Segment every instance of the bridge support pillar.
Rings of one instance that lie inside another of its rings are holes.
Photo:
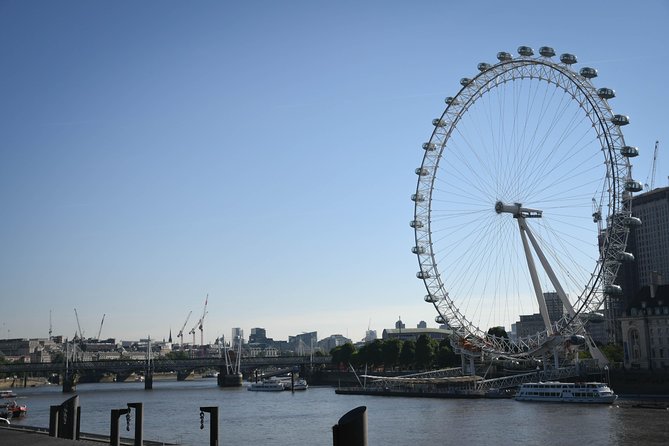
[[[151,370],[147,370],[145,374],[145,378],[144,383],[145,390],[152,390],[153,386],[153,371]]]
[[[219,387],[241,387],[243,384],[243,377],[241,373],[225,373],[225,367],[221,367],[217,379],[217,383]]]
[[[76,391],[77,376],[74,372],[66,371],[63,376],[62,385],[62,393],[72,393]]]

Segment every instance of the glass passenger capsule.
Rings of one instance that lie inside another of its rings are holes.
[[[590,79],[597,77],[598,73],[599,72],[595,69],[590,67],[583,67],[579,72],[581,76]]]
[[[604,293],[611,295],[622,295],[622,288],[618,285],[614,284],[611,284],[604,286]]]
[[[420,271],[416,273],[416,277],[420,279],[427,279],[431,278],[430,272]]]
[[[460,84],[464,87],[468,86],[472,81],[472,79],[464,77],[460,79]]]
[[[483,72],[491,68],[492,66],[489,64],[484,62],[477,64],[477,69],[482,72]]]
[[[432,303],[434,303],[438,301],[438,299],[434,296],[430,294],[428,294],[424,296],[424,298],[425,302]]]
[[[637,147],[633,146],[624,146],[620,148],[620,153],[621,155],[629,158],[638,156],[639,154],[639,150]]]
[[[513,59],[512,55],[510,53],[506,52],[498,52],[496,57],[500,62],[509,61]]]
[[[517,51],[522,56],[528,57],[533,55],[534,53],[533,49],[531,47],[525,46],[520,46]]]
[[[625,190],[629,192],[639,192],[643,190],[643,185],[639,182],[635,180],[631,179],[625,181]]]
[[[632,253],[626,252],[620,252],[618,256],[618,261],[623,262],[633,262],[635,259],[634,255]]]
[[[574,55],[569,53],[565,53],[561,55],[560,56],[560,61],[565,64],[570,65],[577,63],[577,57]]]
[[[584,336],[580,335],[573,335],[569,337],[569,342],[574,345],[583,345],[586,343],[586,339]]]
[[[455,105],[459,104],[459,101],[455,98],[450,96],[445,98],[445,103],[449,105]]]
[[[412,220],[410,223],[410,227],[415,228],[422,228],[424,225],[422,221],[418,220]]]
[[[420,176],[425,176],[429,174],[428,168],[420,167],[415,169],[415,173]]]
[[[435,321],[437,324],[441,324],[442,325],[447,323],[442,315],[438,315],[435,317]]]
[[[590,322],[596,323],[600,323],[605,321],[605,318],[603,313],[597,312],[593,312],[589,313],[585,313],[583,318]]]
[[[598,96],[603,99],[611,99],[615,97],[615,92],[613,89],[607,88],[599,88],[597,91]]]
[[[430,142],[426,142],[422,144],[422,148],[427,151],[433,151],[436,149],[436,145],[433,143]]]
[[[413,254],[417,254],[418,255],[423,254],[427,251],[426,250],[424,246],[416,245],[418,246],[413,246],[411,250]]]
[[[621,126],[628,125],[629,123],[629,117],[625,115],[617,114],[611,118],[611,122],[616,125]]]
[[[425,200],[425,199],[424,195],[420,194],[412,194],[411,196],[411,200],[415,202],[424,202]]]
[[[628,227],[638,227],[642,226],[642,221],[640,218],[632,216],[628,216],[623,219],[623,223]]]
[[[544,46],[539,49],[540,56],[541,55],[545,57],[551,57],[555,56],[555,52],[553,48],[545,46]]]
[[[432,124],[436,127],[443,127],[447,124],[446,123],[443,119],[437,118],[435,119],[433,119]]]

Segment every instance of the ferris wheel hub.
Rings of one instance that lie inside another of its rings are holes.
[[[497,201],[495,204],[495,210],[497,214],[506,213],[511,213],[514,218],[522,217],[525,218],[540,218],[542,215],[542,211],[536,209],[524,208],[521,203],[507,204],[501,201]]]

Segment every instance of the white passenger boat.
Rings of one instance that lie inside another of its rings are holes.
[[[279,380],[270,378],[261,382],[256,383],[252,383],[248,388],[249,391],[283,391],[285,388],[284,384]]]
[[[300,390],[306,390],[308,389],[308,385],[306,380],[301,378],[297,380],[296,380],[293,385],[293,390],[297,391]],[[291,390],[290,385],[287,388],[287,390]]]
[[[516,401],[558,402],[581,403],[590,403],[611,404],[617,399],[617,395],[605,383],[595,382],[566,383],[558,382],[538,382],[536,383],[528,383],[522,384],[515,397]]]
[[[298,378],[291,382],[291,378],[279,378],[278,380],[284,385],[284,389],[289,391],[292,390],[296,391],[300,390],[304,390],[308,389],[307,381],[303,378]]]
[[[17,394],[10,390],[3,390],[1,391],[0,392],[0,398],[16,398],[17,396]]]

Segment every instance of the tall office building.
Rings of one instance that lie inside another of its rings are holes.
[[[263,343],[267,341],[266,332],[267,331],[263,328],[257,327],[251,329],[251,333],[249,337],[249,343]]]
[[[635,255],[635,261],[632,265],[632,272],[631,283],[627,283],[627,277],[623,286],[628,285],[630,289],[625,289],[625,295],[634,296],[641,287],[656,284],[658,273],[665,281],[669,279],[669,187],[662,187],[634,197],[632,203],[632,215],[639,218],[642,222],[641,226],[632,228],[629,235],[627,251]]]
[[[611,340],[620,341],[620,327],[617,320],[644,287],[650,287],[654,290],[657,286],[669,283],[669,187],[661,187],[633,197],[632,202],[632,216],[640,218],[641,226],[631,227],[626,250],[634,256],[634,261],[623,263],[620,269],[617,282],[622,287],[623,293],[621,298],[612,300],[609,310],[611,314],[607,316],[615,322]]]
[[[230,344],[234,348],[238,347],[238,343],[242,343],[243,346],[244,338],[243,329],[238,327],[234,327],[236,328],[232,328]]]
[[[543,294],[546,305],[548,312],[549,318],[551,322],[555,322],[562,318],[564,314],[564,305],[559,297],[557,292],[544,292]]]

